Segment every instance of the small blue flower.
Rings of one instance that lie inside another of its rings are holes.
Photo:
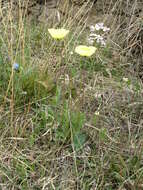
[[[13,65],[13,69],[17,71],[19,70],[19,64],[18,63],[14,63]]]

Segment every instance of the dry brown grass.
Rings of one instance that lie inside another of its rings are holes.
[[[88,32],[88,17],[94,2],[88,1],[72,16],[75,7],[67,8],[60,22],[55,24],[55,26],[61,26],[62,22],[71,30],[71,36],[63,42],[54,42],[49,36],[47,32],[48,25],[42,23],[27,21],[27,12],[28,6],[23,10],[20,5],[17,13],[12,1],[9,3],[5,3],[0,10],[1,23],[0,50],[0,80],[0,104],[0,188],[10,190],[33,190],[54,190],[58,189],[69,190],[73,190],[77,189],[82,190],[117,190],[128,189],[134,190],[143,188],[143,168],[142,163],[143,159],[142,154],[143,148],[143,101],[142,82],[136,76],[136,72],[132,69],[133,59],[133,55],[138,55],[136,50],[142,51],[140,33],[142,29],[136,32],[140,26],[141,18],[136,12],[138,6],[141,7],[138,1],[128,1],[128,4],[124,1],[99,1],[94,5],[97,12],[97,21],[103,21],[111,28],[111,32],[108,38],[110,47],[104,48],[99,48],[96,55],[89,59],[83,59],[74,54],[68,54],[73,51],[76,44],[82,43],[86,43],[85,37]],[[82,136],[77,136],[82,145],[79,150],[75,147],[74,128],[82,124],[81,134],[86,136],[86,142]],[[16,72],[12,69],[12,65],[17,59],[23,68],[22,72]],[[38,83],[38,88],[39,92],[37,95],[34,79],[44,82],[44,87]],[[24,86],[30,94],[21,95],[23,86]],[[127,82],[122,79],[125,77],[129,79]],[[78,22],[75,27],[75,19]],[[46,67],[48,72],[43,71]],[[138,13],[142,16],[142,12]],[[29,75],[27,71],[31,71]],[[56,87],[56,92],[53,86]]]

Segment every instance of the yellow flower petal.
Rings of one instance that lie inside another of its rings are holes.
[[[88,57],[92,56],[95,52],[97,48],[93,46],[90,46],[80,45],[75,48],[75,52],[82,56],[87,56]]]
[[[48,29],[48,31],[53,38],[56,39],[63,39],[69,32],[69,30],[63,29],[58,29],[50,28],[52,29]]]

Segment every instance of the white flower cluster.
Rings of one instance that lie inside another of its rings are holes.
[[[93,45],[94,41],[97,40],[95,41],[103,46],[106,46],[106,43],[104,38],[100,34],[96,34],[95,31],[99,31],[103,30],[101,31],[106,32],[110,31],[110,28],[109,28],[103,25],[105,24],[102,23],[97,23],[95,26],[91,25],[90,28],[90,34],[87,40],[90,45]]]
[[[109,28],[103,25],[105,24],[101,23],[97,23],[95,26],[95,28],[97,31],[102,30],[105,32],[110,31],[110,28]]]
[[[104,46],[106,45],[106,43],[104,39],[101,35],[93,33],[90,33],[88,40],[88,42],[91,46],[93,44],[96,39],[96,42]]]

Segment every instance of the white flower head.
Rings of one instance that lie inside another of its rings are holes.
[[[95,28],[97,31],[102,30],[105,32],[111,31],[110,30],[110,28],[109,28],[105,26],[104,27],[104,23],[97,23],[95,26]]]
[[[97,116],[99,116],[100,112],[99,114],[99,111],[96,111],[95,114]]]
[[[104,46],[106,46],[106,42],[103,40],[102,42],[101,40],[101,45]]]
[[[100,35],[93,33],[92,33],[88,36],[94,38],[95,38],[95,39],[99,37],[100,37]]]
[[[104,38],[100,35],[94,34],[94,38],[95,38],[97,43],[99,43],[104,46],[106,45]]]
[[[95,26],[92,25],[88,28],[90,28],[90,32],[94,32],[95,30]]]
[[[105,39],[101,36],[99,35],[98,35],[96,36],[96,40],[100,42],[101,41]]]
[[[104,28],[103,26],[103,31],[106,32],[110,31],[110,28],[109,28],[105,26]]]
[[[93,45],[94,44],[94,40],[96,39],[92,38],[88,38],[87,41],[89,45]]]
[[[103,29],[104,25],[104,23],[97,23],[96,25],[95,23],[95,28],[97,31],[101,29]]]
[[[126,82],[130,81],[129,80],[128,78],[124,77],[123,76],[123,81]]]

